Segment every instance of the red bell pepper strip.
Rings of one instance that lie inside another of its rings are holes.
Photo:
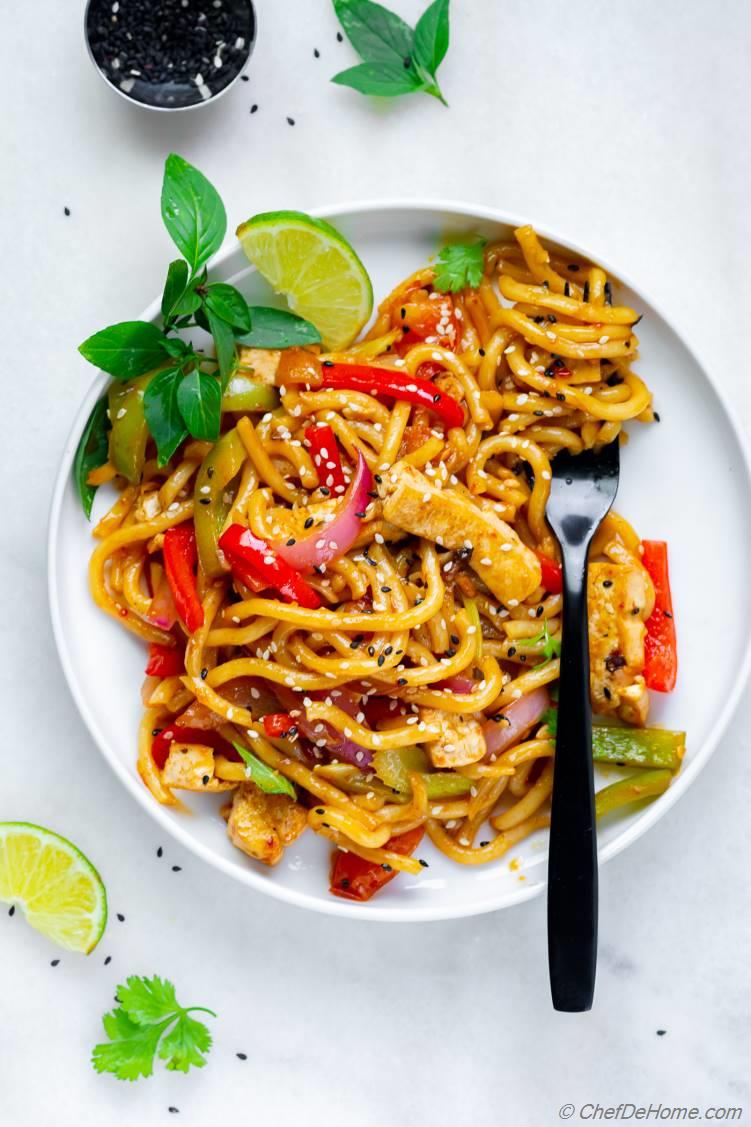
[[[642,563],[652,579],[655,593],[655,607],[646,624],[644,677],[648,688],[667,693],[674,689],[677,677],[677,645],[668,567],[667,543],[662,541],[642,541]]]
[[[228,760],[239,761],[240,757],[229,742],[220,735],[216,730],[187,727],[183,727],[177,724],[170,724],[155,736],[152,743],[151,752],[154,762],[159,769],[163,769],[169,754],[170,747],[173,742],[202,745],[211,747],[216,752],[221,752]]]
[[[296,570],[279,557],[267,543],[254,535],[252,531],[238,524],[231,524],[220,537],[219,544],[233,568],[239,564],[243,574],[253,574],[266,585],[275,589],[285,600],[309,609],[317,609],[320,605],[320,598],[315,591]],[[243,575],[237,575],[243,581]]]
[[[184,672],[184,650],[179,646],[167,646],[156,643],[152,643],[149,647],[148,660],[145,670],[146,675],[150,676],[165,677],[180,675]]]
[[[295,722],[292,716],[287,713],[275,713],[264,716],[262,721],[266,734],[271,738],[281,738],[286,736],[291,729],[295,727]]]
[[[464,411],[459,402],[441,391],[431,382],[408,373],[381,367],[344,363],[336,363],[324,361],[322,367],[322,386],[327,388],[353,390],[376,396],[385,396],[426,408],[443,421],[447,428],[461,427],[464,423]]]
[[[312,459],[318,473],[319,484],[325,486],[335,495],[339,495],[345,492],[346,485],[337,442],[332,428],[326,424],[309,426],[305,431],[306,444],[310,449]]]
[[[178,525],[166,531],[163,544],[163,555],[166,575],[179,616],[191,635],[204,624],[204,612],[198,596],[195,570],[197,563],[197,550],[194,526],[190,523]]]
[[[397,875],[397,870],[385,869],[378,863],[366,860],[353,853],[338,850],[333,854],[330,881],[330,892],[337,896],[362,902],[369,900],[372,896]],[[383,848],[401,855],[409,855],[413,853],[424,836],[424,826],[418,826],[400,835],[390,838]]]
[[[563,587],[562,566],[554,560],[540,552],[536,551],[535,553],[541,565],[542,584],[545,589],[552,594],[558,594],[562,593]]]

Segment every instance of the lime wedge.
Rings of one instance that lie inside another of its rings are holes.
[[[55,943],[71,950],[88,954],[94,949],[103,933],[107,918],[106,891],[100,876],[92,864],[70,841],[43,827],[23,822],[0,822],[0,901],[19,905],[29,924]]]
[[[238,227],[237,236],[246,255],[276,292],[284,295],[293,311],[313,323],[320,332],[325,348],[334,351],[345,348],[352,342],[369,318],[373,308],[373,291],[368,274],[353,248],[331,224],[297,211],[277,211],[256,215]]]

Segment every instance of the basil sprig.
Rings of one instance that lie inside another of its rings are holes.
[[[161,214],[168,233],[182,255],[169,264],[161,302],[162,327],[143,321],[119,322],[95,333],[78,347],[86,359],[118,380],[126,381],[156,371],[144,394],[143,403],[147,425],[156,445],[159,465],[165,465],[188,435],[204,441],[215,441],[220,433],[223,392],[238,362],[238,345],[272,349],[320,342],[320,334],[312,324],[286,311],[249,306],[242,293],[229,283],[208,281],[207,263],[219,249],[226,233],[227,219],[221,197],[204,175],[175,153],[166,159],[161,196]],[[85,513],[89,517],[96,489],[87,482],[89,472],[108,461],[106,400],[96,405],[84,431],[75,457],[74,476]],[[215,357],[206,356],[178,333],[198,326],[212,335]]]
[[[393,12],[372,0],[333,0],[335,12],[345,33],[362,60],[360,64],[339,73],[332,78],[332,82],[350,87],[364,94],[386,97],[393,97],[416,92],[424,92],[447,104],[437,80],[436,73],[447,52],[449,44],[449,0],[434,0],[419,19],[414,29]]]

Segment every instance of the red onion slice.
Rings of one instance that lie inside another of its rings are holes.
[[[482,726],[487,748],[487,756],[497,756],[516,743],[539,722],[550,704],[550,698],[547,688],[543,686],[520,698],[504,708],[498,714],[502,719],[490,719]]]
[[[360,532],[362,518],[356,515],[366,511],[370,499],[368,495],[373,486],[371,472],[362,454],[359,450],[356,470],[334,520],[319,527],[308,537],[298,540],[292,545],[282,542],[273,545],[275,551],[291,566],[300,571],[309,571],[345,554],[353,544]]]

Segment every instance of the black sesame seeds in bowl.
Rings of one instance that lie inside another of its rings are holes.
[[[84,23],[85,37],[92,61],[105,81],[122,96],[146,108],[164,111],[190,109],[216,99],[240,77],[252,53],[256,31],[256,19],[252,0],[88,0]]]

